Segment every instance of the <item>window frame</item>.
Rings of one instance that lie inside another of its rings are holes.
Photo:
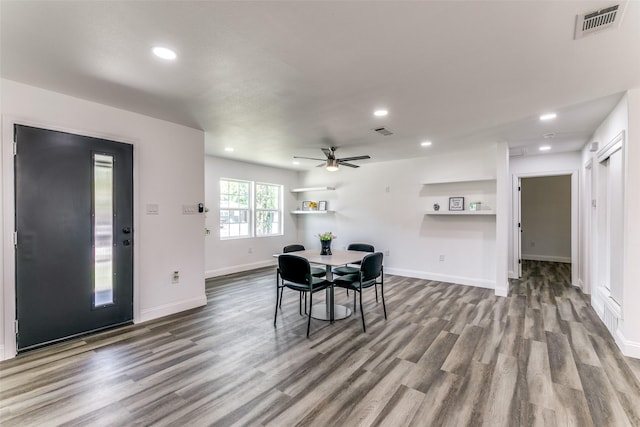
[[[230,219],[231,215],[231,211],[235,211],[246,212],[247,220],[246,219],[247,229],[247,233],[245,234],[231,235],[223,236],[221,231],[219,231],[220,240],[229,240],[249,238],[253,237],[253,232],[252,228],[253,224],[252,216],[253,194],[253,183],[252,181],[221,177],[218,184],[219,190],[218,204],[219,216],[219,230],[222,230],[222,218],[225,216]],[[239,193],[233,193],[229,192],[225,193],[222,192],[222,182],[229,182],[248,184],[247,206],[246,208],[234,207],[222,207],[222,198],[223,194],[232,195],[236,195]],[[245,222],[237,222],[240,231],[240,225]],[[228,221],[226,223],[229,227],[232,223]],[[223,216],[223,211],[229,213]]]
[[[278,184],[262,182],[254,182],[254,201],[253,205],[254,209],[254,237],[263,237],[280,236],[284,235],[283,224],[284,224],[283,217],[284,210],[283,207],[283,195],[284,187],[282,184]],[[259,208],[257,198],[258,190],[257,186],[265,186],[276,187],[278,190],[278,194],[277,207],[274,209]],[[258,212],[275,212],[278,218],[278,233],[261,234],[257,233],[259,229],[258,224]]]

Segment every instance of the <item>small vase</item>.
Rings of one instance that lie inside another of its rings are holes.
[[[320,240],[321,244],[321,251],[320,255],[332,255],[331,248],[331,244],[332,240]]]

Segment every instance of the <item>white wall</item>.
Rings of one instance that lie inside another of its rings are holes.
[[[521,204],[522,242],[522,259],[559,262],[571,262],[571,180],[569,175],[523,178],[521,182]]]
[[[327,200],[329,209],[336,212],[323,216],[304,215],[298,220],[299,237],[308,248],[321,248],[317,235],[328,230],[339,236],[332,244],[342,249],[351,242],[371,242],[378,251],[388,251],[389,255],[385,257],[385,271],[394,274],[494,288],[496,284],[496,216],[433,216],[424,213],[432,208],[434,197],[440,199],[443,209],[447,209],[448,197],[472,194],[494,210],[496,202],[496,180],[481,184],[472,182],[440,185],[422,185],[425,181],[496,176],[496,149],[464,152],[406,160],[367,164],[357,169],[343,168],[333,174],[319,167],[302,175],[300,187],[335,186],[337,190],[318,193],[302,193],[299,200]],[[444,255],[444,261],[440,261],[440,255]]]
[[[601,277],[597,261],[605,256],[602,232],[597,230],[599,211],[604,205],[597,197],[598,191],[593,192],[596,196],[596,208],[592,210],[594,217],[592,223],[594,229],[590,255],[590,262],[585,268],[591,268],[592,286],[592,304],[596,311],[609,327],[615,328],[612,332],[623,353],[628,356],[640,358],[640,311],[636,308],[640,302],[640,267],[638,261],[640,257],[640,225],[637,220],[640,216],[640,194],[637,190],[637,186],[640,181],[640,87],[627,92],[627,93],[602,124],[598,128],[589,142],[598,142],[600,150],[622,133],[624,137],[623,144],[624,168],[624,205],[620,207],[624,212],[623,247],[616,250],[623,253],[623,282],[622,287],[623,301],[616,319],[611,320],[611,301],[603,292],[597,278]],[[588,143],[582,153],[582,161],[583,165],[593,162],[593,187],[597,189],[601,178],[598,173],[597,152],[588,152]],[[581,212],[585,218],[588,212]]]
[[[13,123],[19,123],[131,143],[134,147],[134,212],[135,216],[134,295],[134,320],[140,322],[206,304],[204,288],[204,215],[182,215],[182,204],[196,204],[204,200],[204,134],[200,131],[138,114],[6,80],[1,80],[2,99],[0,105],[2,117],[2,200],[3,284],[0,307],[4,310],[0,316],[5,358],[15,356],[15,340],[13,334],[13,320],[15,316],[14,258],[12,242],[13,222],[13,166],[12,149]],[[159,204],[160,215],[145,215],[144,210],[147,204]],[[171,278],[173,270],[180,270],[180,284],[171,284]]]
[[[205,237],[205,274],[207,278],[276,264],[272,255],[281,251],[284,245],[297,242],[296,216],[289,213],[296,208],[296,196],[289,191],[297,186],[298,178],[298,172],[294,171],[257,165],[210,156],[206,156],[204,161],[205,169],[206,193],[206,205],[210,210],[206,215],[206,226],[211,230],[211,234]],[[219,236],[219,178],[227,178],[275,184],[280,184],[284,186],[283,198],[284,206],[284,234],[280,236],[274,236],[221,240]]]

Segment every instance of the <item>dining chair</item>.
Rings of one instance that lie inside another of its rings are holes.
[[[291,254],[283,254],[278,257],[276,300],[276,305],[274,319],[274,327],[276,326],[278,309],[282,302],[282,292],[284,288],[288,288],[297,291],[301,294],[304,293],[309,295],[310,307],[313,304],[312,299],[315,292],[321,291],[332,286],[332,282],[322,278],[314,277],[311,273],[310,263],[307,259]],[[308,311],[307,334],[309,338],[310,323],[311,319],[311,310]]]
[[[350,265],[346,265],[334,268],[331,272],[335,275],[340,276],[352,274],[357,274],[359,271],[359,266],[360,262],[357,262]],[[374,246],[370,244],[364,243],[352,243],[348,245],[347,250],[359,251],[364,252],[375,252]],[[378,301],[377,286],[375,286],[376,303]],[[348,289],[347,294],[348,296]]]
[[[305,247],[300,244],[289,244],[283,248],[282,253],[288,253],[300,251],[304,251]],[[315,267],[311,266],[311,272],[312,276],[317,277],[322,277],[326,276],[326,272],[325,268]],[[299,305],[300,309],[300,314],[302,314],[302,298],[303,292],[300,292],[300,301]],[[303,295],[305,296],[304,300],[305,306],[305,313],[306,315],[307,305],[306,293]],[[280,302],[282,298],[282,289],[281,291]]]
[[[387,318],[386,307],[384,299],[383,284],[384,280],[383,267],[383,255],[380,251],[370,254],[366,255],[363,259],[357,274],[352,274],[340,276],[334,279],[333,283],[335,287],[339,287],[354,290],[354,308],[355,310],[356,298],[355,292],[360,293],[360,308],[362,319],[363,331],[366,332],[366,328],[362,303],[362,290],[380,284],[380,291],[385,319]]]

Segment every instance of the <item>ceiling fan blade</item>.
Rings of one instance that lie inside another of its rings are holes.
[[[326,166],[326,162],[324,162],[320,164],[315,167],[324,167]]]
[[[323,161],[326,159],[315,158],[305,157],[297,156],[293,156],[293,158],[300,159],[305,159],[314,160]]]
[[[345,166],[353,168],[359,168],[360,166],[348,163],[338,160],[338,164],[342,166]]]
[[[362,155],[364,156],[360,156],[350,157],[338,159],[340,161],[348,161],[361,160],[368,159],[372,158],[368,155]]]
[[[329,149],[325,148],[321,148],[321,149],[326,156],[330,159],[334,158],[334,153]]]

